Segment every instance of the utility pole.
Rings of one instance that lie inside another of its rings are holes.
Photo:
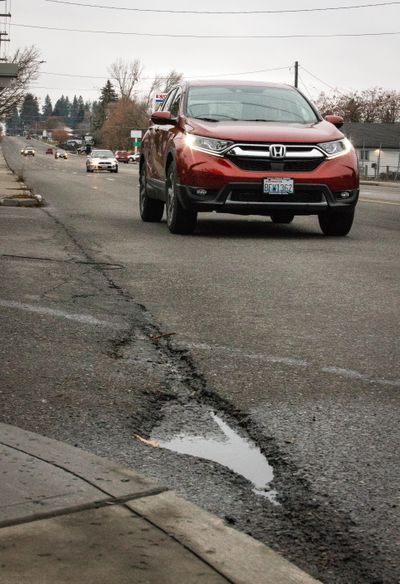
[[[4,31],[5,32],[0,32],[0,61],[6,61],[6,59],[5,58],[1,58],[1,43],[4,42],[10,42],[10,39],[6,38],[2,38],[8,36],[8,33]],[[0,13],[0,18],[11,18],[11,13]],[[0,2],[3,1],[3,2],[7,0],[0,0]]]
[[[294,70],[294,87],[297,88],[298,88],[298,81],[299,65],[298,61],[295,61]]]

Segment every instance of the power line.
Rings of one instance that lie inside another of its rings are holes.
[[[180,38],[217,39],[283,39],[326,38],[372,37],[385,36],[392,36],[399,35],[400,31],[388,32],[354,33],[315,34],[300,34],[278,35],[205,35],[183,34],[157,33],[149,33],[126,31],[118,31],[100,30],[65,28],[34,25],[12,23],[11,26],[44,30],[48,30],[64,32],[73,32],[89,34],[121,35],[128,36],[155,37]]]
[[[272,10],[255,10],[233,11],[216,11],[194,10],[183,10],[161,9],[122,7],[94,4],[64,0],[45,0],[48,2],[60,4],[92,8],[112,10],[127,11],[149,13],[189,14],[220,15],[272,14],[304,13],[359,9],[396,5],[400,5],[400,1],[394,1],[379,3],[372,3],[356,5],[338,6],[331,6],[319,8],[306,8],[294,9]]]
[[[304,67],[302,65],[302,70],[309,74],[312,77],[317,80],[321,83],[329,88],[333,91],[336,91],[341,94],[344,95],[344,93],[336,87],[334,87],[324,81],[312,73]]]
[[[284,67],[277,67],[273,68],[248,71],[225,73],[212,74],[199,76],[193,76],[185,77],[188,79],[206,79],[214,77],[230,76],[241,75],[245,75],[277,71],[286,70],[290,69],[290,66],[286,66]],[[51,72],[42,71],[41,74],[56,76],[71,77],[105,80],[106,79],[110,79],[110,76],[95,76],[76,74],[65,73]],[[157,79],[164,80],[170,78],[167,76],[164,77],[157,76],[153,77],[141,77],[141,81],[149,80],[153,80]]]

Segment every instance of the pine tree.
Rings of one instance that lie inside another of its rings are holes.
[[[20,114],[20,118],[23,124],[26,129],[30,129],[36,125],[39,120],[40,115],[39,112],[39,107],[38,100],[32,93],[27,93],[25,97],[22,105]]]
[[[51,116],[53,115],[53,109],[51,99],[49,95],[46,95],[44,105],[42,108],[42,119],[46,120]]]
[[[64,118],[65,123],[68,119],[70,114],[70,105],[69,98],[62,95],[57,101],[54,107],[53,114],[55,116]]]
[[[100,99],[97,106],[93,108],[93,126],[95,130],[98,130],[104,123],[106,119],[110,104],[119,101],[115,90],[109,79],[106,83],[102,89]]]
[[[6,122],[7,132],[11,135],[15,135],[20,133],[21,131],[21,127],[20,117],[18,111],[19,110],[15,107],[12,111],[9,116],[6,117]]]
[[[72,128],[75,128],[78,122],[77,120],[78,116],[79,106],[77,97],[74,95],[70,110],[70,114],[69,123]]]

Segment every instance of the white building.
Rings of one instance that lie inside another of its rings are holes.
[[[341,129],[343,132],[352,142],[357,151],[359,159],[361,176],[367,178],[378,178],[390,180],[400,180],[400,123],[345,123]]]

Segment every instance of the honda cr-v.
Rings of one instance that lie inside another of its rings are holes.
[[[140,211],[143,221],[160,221],[166,207],[166,222],[171,233],[190,233],[195,229],[198,212],[215,212],[269,216],[274,223],[290,223],[296,215],[317,215],[323,234],[342,237],[350,231],[359,192],[359,179],[357,157],[351,142],[338,130],[344,121],[335,115],[322,118],[314,106],[296,88],[286,85],[251,82],[202,82],[185,82],[169,91],[160,109],[152,114],[150,125],[144,136],[140,164]]]

